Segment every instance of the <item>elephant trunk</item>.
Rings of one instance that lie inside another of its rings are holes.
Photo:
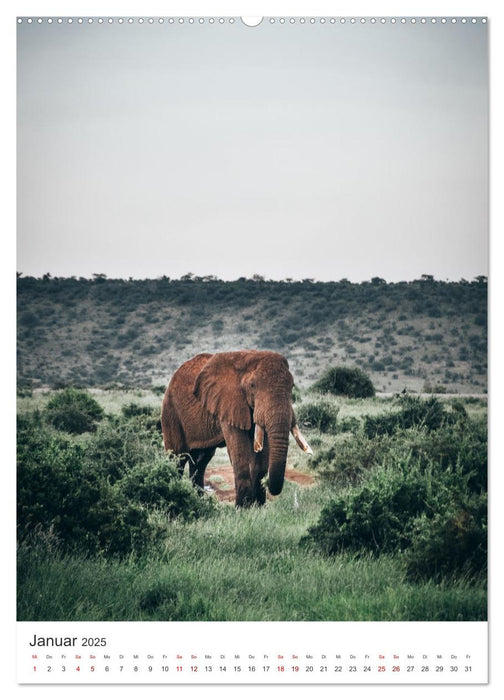
[[[269,446],[268,485],[269,492],[273,495],[278,495],[282,491],[286,464],[289,438],[289,427],[288,424],[281,427],[273,427],[269,430],[266,430],[268,436]]]

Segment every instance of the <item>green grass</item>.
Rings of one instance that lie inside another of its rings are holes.
[[[164,535],[160,546],[148,545],[144,551],[121,559],[66,551],[51,532],[39,532],[20,543],[18,551],[18,620],[195,620],[339,620],[343,621],[386,620],[487,620],[485,579],[467,579],[464,575],[440,580],[412,581],[406,577],[406,563],[402,554],[356,556],[348,551],[330,556],[300,543],[310,527],[318,522],[322,509],[336,495],[335,487],[319,478],[315,486],[302,488],[286,481],[282,494],[262,507],[237,511],[232,504],[220,503],[214,513],[193,521],[171,520],[155,510],[148,516]],[[160,406],[161,398],[148,391],[127,391],[91,392],[107,412],[120,415],[122,407],[133,402],[154,407]],[[338,420],[381,414],[395,410],[393,399],[333,400],[340,409]],[[315,453],[334,443],[335,436],[308,429],[304,431]],[[42,410],[51,395],[20,398],[20,413]],[[310,472],[310,459],[291,442],[287,463]],[[464,405],[469,415],[482,420],[486,410],[486,401],[471,400]],[[358,436],[347,433],[337,436],[338,440],[356,441]],[[215,463],[227,463],[226,450],[220,450]]]
[[[173,522],[161,553],[123,560],[73,556],[61,553],[45,543],[20,547],[18,561],[18,620],[315,620],[486,620],[486,588],[463,581],[413,584],[406,580],[401,556],[357,557],[346,555],[327,557],[300,547],[299,541],[309,524],[313,523],[328,495],[322,486],[302,490],[292,484],[287,484],[283,495],[263,508],[237,511],[231,506],[222,505],[216,516],[191,523]],[[297,489],[298,508],[294,508],[294,493]]]
[[[102,407],[106,413],[114,415],[120,414],[122,408],[131,403],[149,407],[154,411],[158,410],[160,415],[161,410],[162,396],[149,389],[139,389],[135,388],[125,389],[107,389],[107,390],[92,388],[86,389],[98,402]],[[33,391],[32,396],[19,396],[17,399],[17,409],[19,413],[25,413],[37,409],[41,410],[45,408],[47,404],[56,392],[52,390],[43,389]]]

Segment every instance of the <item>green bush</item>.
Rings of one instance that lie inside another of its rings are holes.
[[[301,404],[297,410],[297,418],[300,425],[311,428],[315,428],[326,433],[334,433],[336,430],[339,408],[330,401],[322,399],[318,401]]]
[[[337,395],[343,395],[352,398],[366,398],[375,396],[375,389],[369,377],[361,370],[357,368],[338,367],[334,367],[327,370],[323,376],[311,387],[312,390],[322,393],[331,393]]]
[[[332,445],[327,448],[318,450],[311,460],[311,466],[315,468],[324,481],[334,485],[342,486],[355,485],[369,474],[370,470],[381,465],[391,458],[414,459],[424,470],[431,464],[435,464],[442,469],[455,468],[459,466],[468,481],[468,488],[472,491],[485,491],[487,487],[487,431],[485,422],[481,420],[446,425],[437,430],[429,431],[419,426],[406,429],[396,429],[391,435],[381,434],[370,437],[362,433],[351,436],[338,437]]]
[[[371,468],[380,464],[391,450],[391,438],[382,436],[372,439],[361,437],[357,439],[340,439],[327,449],[317,450],[311,461],[311,466],[317,470],[323,481],[332,485],[343,486],[354,485],[361,481],[368,473]]]
[[[49,401],[46,407],[45,415],[47,420],[57,429],[71,434],[80,434],[86,432],[90,432],[96,430],[96,423],[103,418],[104,412],[102,408],[94,398],[86,391],[70,387],[68,387],[54,395]]]
[[[419,397],[406,395],[398,397],[399,411],[375,416],[365,416],[363,427],[365,435],[370,438],[379,435],[392,435],[396,430],[414,427],[424,427],[428,431],[433,431],[467,417],[465,409],[454,414],[448,412],[440,401],[435,397],[424,400]]]
[[[423,389],[424,393],[435,394],[444,394],[448,393],[446,386],[439,384],[432,384],[425,382]]]
[[[427,576],[431,577],[448,576],[457,570],[470,577],[476,574],[486,574],[487,566],[487,493],[475,493],[458,501],[452,500],[443,511],[439,510],[431,518],[425,512],[413,520],[410,527],[410,544],[405,553],[405,560],[408,574],[411,579],[421,579]]]
[[[457,423],[444,426],[438,430],[430,431],[420,428],[414,428],[397,432],[390,438],[398,450],[402,444],[403,454],[410,453],[424,469],[431,463],[436,464],[439,469],[459,469],[467,481],[467,487],[472,492],[483,492],[487,490],[488,445],[487,434],[487,429],[484,421],[465,421],[461,424]]]
[[[423,511],[428,493],[428,483],[426,479],[419,479],[412,469],[410,461],[402,461],[392,466],[384,466],[376,468],[370,473],[369,478],[357,487],[345,489],[322,510],[319,522],[308,530],[308,537],[327,554],[339,553],[345,550],[362,551],[370,551],[376,554],[391,552],[404,548],[408,543],[406,531],[408,519],[417,516]]]
[[[132,417],[127,420],[116,417],[110,417],[100,425],[95,434],[89,438],[86,454],[86,459],[93,468],[105,477],[112,483],[121,478],[130,470],[138,464],[154,461],[160,455],[161,437],[156,424],[149,416],[141,415]]]
[[[143,406],[134,402],[132,402],[122,407],[121,412],[122,416],[127,419],[140,417],[140,424],[144,427],[155,431],[161,436],[161,429],[160,410],[151,406]]]
[[[52,530],[63,545],[71,548],[78,546],[87,551],[94,552],[104,549],[117,551],[118,542],[124,547],[128,533],[124,532],[125,517],[123,500],[107,481],[86,465],[84,446],[74,443],[67,438],[51,435],[37,419],[23,419],[18,421],[18,468],[17,479],[18,531],[21,539],[31,535],[35,529]]]
[[[135,416],[147,415],[149,416],[153,414],[153,409],[149,406],[143,406],[135,402],[131,402],[121,408],[121,413],[125,418],[129,418]]]
[[[484,573],[486,561],[486,534],[487,530],[486,461],[482,431],[475,430],[476,434],[465,441],[453,426],[442,430],[436,440],[425,430],[404,431],[400,442],[399,434],[367,440],[368,446],[381,447],[377,452],[377,462],[365,473],[360,473],[361,481],[354,487],[345,487],[322,511],[318,523],[310,528],[304,540],[327,554],[335,554],[343,551],[370,552],[376,555],[403,552],[408,575],[412,578],[445,576],[461,572],[473,577]],[[414,442],[422,433],[428,439],[422,448],[415,448]],[[341,463],[333,472],[335,481],[344,472]],[[448,437],[452,443],[446,451],[441,447]],[[458,439],[460,443],[457,451],[454,446]]]
[[[139,464],[125,474],[124,478],[119,483],[119,487],[128,500],[152,508],[156,508],[171,517],[181,516],[186,520],[208,515],[214,510],[215,501],[210,498],[202,498],[189,480],[179,478],[176,458],[158,457],[154,462]]]
[[[124,424],[119,420],[106,422],[88,441],[78,443],[71,438],[51,433],[44,424],[40,414],[18,417],[18,463],[17,484],[18,506],[18,533],[21,540],[31,539],[36,531],[52,532],[64,549],[124,556],[132,552],[142,552],[148,545],[156,544],[173,516],[191,519],[207,514],[214,505],[212,499],[198,493],[189,482],[180,480],[174,459],[164,456],[159,443],[155,446],[153,433],[137,423],[136,430],[132,420]],[[152,516],[161,512],[162,518]]]
[[[299,403],[302,399],[302,393],[299,387],[295,385],[293,386],[291,398],[293,403]]]
[[[347,416],[349,417],[344,418],[339,421],[338,426],[340,432],[348,432],[355,433],[359,430],[361,425],[361,421],[357,418],[352,416]]]

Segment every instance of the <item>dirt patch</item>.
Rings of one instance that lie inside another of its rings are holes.
[[[208,467],[205,474],[205,488],[209,490],[211,489],[221,501],[234,502],[235,498],[234,475],[231,465]],[[312,485],[315,481],[313,476],[301,472],[292,467],[286,467],[285,480],[296,483],[304,487]],[[268,499],[273,499],[272,495],[268,494]]]

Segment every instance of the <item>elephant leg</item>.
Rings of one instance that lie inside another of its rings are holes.
[[[212,448],[200,449],[190,451],[190,456],[189,475],[194,484],[202,489],[204,488],[204,475],[206,467],[214,455],[217,448],[213,447]]]
[[[268,470],[269,451],[267,441],[267,437],[265,434],[262,452],[254,453],[254,462],[251,468],[252,487],[253,489],[255,502],[259,505],[264,505],[266,501],[266,490],[262,483],[261,483]]]
[[[178,456],[178,462],[177,467],[179,474],[180,477],[182,477],[184,472],[185,466],[189,458],[189,454],[185,453]]]
[[[246,507],[252,505],[255,501],[254,490],[251,477],[251,466],[254,462],[253,441],[248,432],[229,425],[223,425],[222,428],[234,474],[236,500],[235,502],[237,507]]]

